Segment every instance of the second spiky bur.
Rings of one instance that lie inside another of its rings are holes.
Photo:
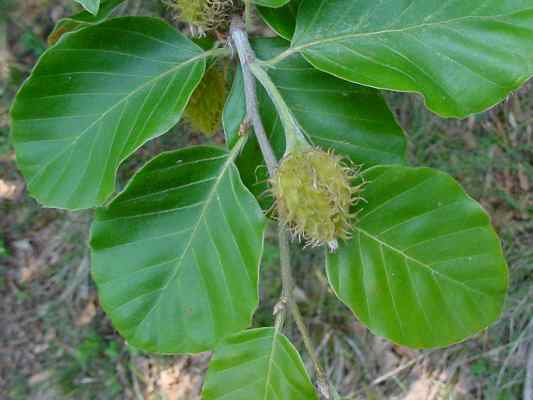
[[[184,114],[185,118],[194,130],[200,132],[206,136],[211,137],[217,132],[221,125],[223,110],[226,97],[226,78],[222,66],[215,64],[209,67],[201,81],[191,97]]]
[[[315,246],[325,244],[333,251],[337,248],[339,239],[347,239],[350,235],[353,219],[352,208],[360,199],[359,194],[363,185],[353,186],[352,183],[358,172],[358,168],[352,168],[344,163],[341,157],[333,153],[310,147],[290,152],[282,159],[276,174],[271,180],[272,190],[275,198],[277,211],[280,217],[287,225],[293,235],[305,239],[309,245]]]
[[[167,0],[166,4],[176,11],[179,19],[197,27],[201,33],[218,30],[225,30],[229,27],[231,16],[238,10],[241,5],[239,0]]]

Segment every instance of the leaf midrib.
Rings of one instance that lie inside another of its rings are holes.
[[[346,39],[376,36],[393,33],[401,33],[429,27],[433,27],[441,25],[446,25],[458,22],[472,19],[477,20],[496,20],[499,18],[506,17],[528,11],[533,11],[533,8],[527,8],[508,14],[500,14],[492,16],[465,16],[443,21],[418,24],[403,28],[393,29],[388,29],[370,32],[355,32],[333,36],[323,38],[291,47],[283,53],[283,59],[294,53],[299,52],[308,48],[323,44],[339,41]],[[281,53],[279,56],[275,57],[277,60]]]
[[[29,186],[35,181],[47,167],[63,155],[83,137],[94,126],[101,121],[118,107],[135,95],[150,85],[156,82],[170,74],[177,71],[187,65],[208,57],[210,53],[208,52],[202,52],[202,53],[186,61],[176,65],[163,73],[158,75],[139,86],[127,95],[114,104],[97,118],[87,127],[70,143],[54,157],[44,164],[36,171],[34,176],[29,180],[28,185]]]
[[[268,359],[267,367],[267,371],[264,388],[264,393],[263,400],[267,400],[268,391],[268,387],[270,386],[272,371],[272,369],[274,361],[274,355],[277,339],[278,334],[279,336],[279,332],[280,326],[277,324],[275,328],[273,333],[272,338],[271,352]]]
[[[377,242],[381,245],[386,247],[397,253],[403,257],[404,259],[412,261],[416,264],[428,269],[432,275],[436,275],[456,284],[471,292],[482,295],[486,297],[490,297],[488,294],[467,285],[463,282],[457,280],[434,269],[429,265],[407,254],[403,251],[386,242],[385,242],[376,236],[357,226],[353,228],[360,233]]]
[[[222,166],[220,173],[208,194],[201,210],[196,223],[192,229],[189,240],[185,246],[179,259],[177,260],[174,273],[170,277],[160,291],[163,292],[167,289],[170,284],[178,275],[181,270],[182,263],[186,255],[189,251],[195,239],[196,234],[204,219],[207,210],[217,191],[219,184],[232,164],[235,158],[239,154],[243,140],[241,139],[227,156],[228,158]],[[154,304],[139,323],[138,322],[137,327],[141,326],[144,322],[159,305],[161,300],[161,296],[158,296]]]

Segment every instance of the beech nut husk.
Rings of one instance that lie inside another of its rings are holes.
[[[288,227],[292,235],[305,240],[308,245],[312,246],[327,245],[332,251],[337,248],[339,239],[346,239],[350,237],[353,221],[355,216],[352,212],[353,206],[361,199],[359,195],[363,184],[353,185],[353,181],[359,174],[359,169],[346,163],[342,158],[332,152],[310,147],[303,150],[294,151],[289,153],[282,159],[275,175],[271,180],[272,193],[275,199],[275,207],[279,217]]]

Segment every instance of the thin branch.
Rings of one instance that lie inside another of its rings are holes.
[[[278,224],[278,240],[280,252],[280,259],[282,282],[282,292],[281,297],[278,303],[275,307],[274,313],[276,317],[275,326],[280,330],[283,326],[285,321],[288,308],[288,305],[293,297],[292,295],[294,288],[293,278],[292,277],[290,267],[290,258],[289,237],[285,226],[280,221]]]
[[[277,161],[269,141],[260,117],[259,113],[255,79],[252,74],[249,67],[251,63],[255,62],[255,55],[249,43],[247,35],[244,29],[244,25],[239,17],[234,17],[231,25],[230,32],[234,46],[235,46],[239,57],[243,75],[247,116],[252,124],[268,169],[270,177],[274,176],[277,165]]]
[[[313,364],[315,370],[319,388],[323,395],[328,399],[337,399],[335,390],[329,382],[327,376],[322,368],[310,335],[293,295],[289,295],[289,307],[298,329],[302,337],[304,344]]]
[[[284,223],[280,220],[278,228],[278,235],[280,251],[280,257],[282,284],[282,295],[274,311],[276,315],[275,329],[279,331],[283,328],[288,308],[295,321],[315,369],[320,391],[327,399],[337,398],[335,390],[328,382],[327,377],[320,365],[309,333],[294,298],[294,284],[290,267],[290,253],[288,232]],[[274,176],[278,164],[262,122],[259,112],[256,90],[256,82],[251,70],[250,65],[256,62],[255,53],[251,47],[241,18],[234,17],[230,30],[231,37],[239,57],[243,75],[247,116],[253,127],[270,176]]]

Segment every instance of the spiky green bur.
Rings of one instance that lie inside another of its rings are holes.
[[[175,10],[181,21],[194,25],[204,32],[221,29],[228,29],[232,13],[237,10],[240,2],[237,0],[167,0],[167,4],[174,10]]]
[[[172,8],[179,13],[180,19],[188,23],[195,25],[199,25],[203,23],[203,10],[205,6],[206,0],[176,0],[174,1],[169,1],[167,4]]]
[[[327,244],[332,251],[337,248],[338,239],[348,238],[351,230],[352,215],[350,209],[358,199],[357,194],[361,187],[351,185],[357,170],[343,165],[342,158],[332,153],[312,148],[302,151],[290,152],[281,162],[275,176],[271,182],[277,210],[282,221],[286,223],[293,235],[304,239],[312,246]]]
[[[208,69],[198,86],[193,93],[184,114],[185,118],[190,124],[193,130],[200,132],[209,137],[214,135],[221,125],[223,111],[226,94],[226,81],[223,71],[215,65]]]

